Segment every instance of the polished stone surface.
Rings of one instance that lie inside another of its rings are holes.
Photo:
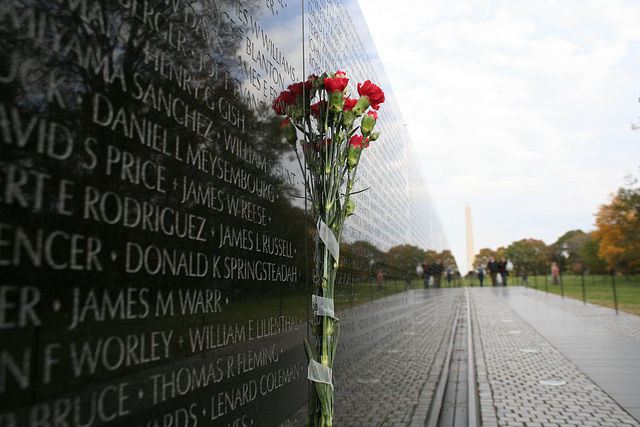
[[[387,257],[389,248],[406,243],[442,252],[445,242],[437,211],[416,162],[397,106],[355,1],[302,0],[298,1],[123,0],[119,1],[60,0],[0,0],[0,425],[107,425],[160,426],[301,424],[296,414],[307,405],[307,362],[301,341],[308,336],[312,282],[309,265],[314,231],[305,210],[303,176],[280,130],[281,120],[269,107],[281,91],[313,72],[346,70],[356,82],[371,78],[384,88],[388,100],[380,114],[381,137],[364,157],[359,186],[373,188],[362,195],[342,241],[342,267],[337,286],[336,307],[346,329],[340,345],[344,368],[401,334],[413,321],[422,302],[400,296],[406,273]],[[387,283],[379,288],[373,279],[380,268],[385,269]],[[367,381],[354,381],[349,387],[371,387]],[[337,376],[346,377],[354,370],[337,368]],[[357,379],[377,378],[364,372]]]

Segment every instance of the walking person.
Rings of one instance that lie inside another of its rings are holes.
[[[500,264],[500,273],[502,280],[502,286],[507,286],[507,279],[509,272],[508,274],[507,266],[507,262],[505,258],[502,258]]]
[[[429,289],[429,282],[431,274],[431,266],[427,259],[423,265],[423,274],[422,276],[425,289]]]
[[[552,281],[552,285],[560,285],[559,276],[560,270],[556,262],[553,262],[552,265],[551,269]]]
[[[485,276],[485,271],[484,266],[480,265],[476,268],[477,277],[479,281],[479,286],[482,287],[483,287],[483,283]]]
[[[522,279],[521,286],[525,286],[525,285],[531,287],[531,285],[528,280],[528,274],[527,269],[523,266],[522,268],[521,266],[520,274]]]
[[[487,269],[489,273],[492,283],[493,287],[497,286],[497,276],[500,268],[498,262],[494,259],[493,255],[487,264]]]
[[[451,287],[451,282],[453,278],[454,272],[454,271],[453,267],[449,266],[446,270],[446,274],[447,286],[450,287]]]
[[[377,274],[376,276],[376,280],[378,285],[378,289],[382,289],[384,286],[384,273],[383,269],[379,269]]]
[[[411,282],[413,278],[413,272],[414,271],[410,270],[407,272],[404,290],[407,290],[407,288],[412,289],[412,284]]]
[[[433,275],[434,281],[434,288],[440,288],[441,286],[441,281],[444,270],[444,267],[441,262],[441,259],[437,259],[436,262],[431,265],[431,274]]]

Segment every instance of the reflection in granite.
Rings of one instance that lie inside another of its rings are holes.
[[[344,240],[336,297],[344,326],[343,369],[336,373],[337,390],[349,390],[349,407],[357,407],[357,387],[373,385],[384,392],[385,380],[362,370],[356,360],[396,342],[420,315],[424,295],[405,291],[398,280],[406,274],[386,255],[389,249],[403,243],[440,251],[446,246],[436,211],[418,167],[402,121],[367,33],[354,33],[362,18],[352,2],[320,1],[98,0],[1,0],[0,13],[0,426],[90,426],[303,425],[307,397],[306,360],[302,345],[309,315],[308,240],[313,238],[305,214],[303,177],[269,105],[284,88],[318,69],[344,69],[356,78],[376,80],[387,92],[388,105],[379,123],[384,135],[362,165],[359,186],[373,188],[362,194]],[[382,268],[389,278],[382,288],[373,277]]]

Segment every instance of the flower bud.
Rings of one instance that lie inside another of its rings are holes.
[[[350,169],[354,168],[358,163],[363,146],[363,141],[364,137],[361,135],[353,135],[350,139],[348,152],[347,153],[347,157],[348,165]]]
[[[281,126],[281,129],[283,133],[286,138],[291,144],[295,144],[295,143],[297,139],[297,135],[295,127],[291,122],[289,118],[288,118],[283,121],[283,122]]]
[[[348,150],[347,157],[348,165],[350,169],[352,169],[358,164],[362,149],[361,147],[355,146],[350,146]]]
[[[351,128],[351,127],[356,117],[352,110],[347,110],[343,112],[343,117],[342,115],[343,121],[343,125],[347,128]]]
[[[344,100],[344,98],[341,92],[337,91],[336,91],[332,93],[331,94],[329,100],[329,111],[333,113],[338,113],[343,110]]]
[[[377,119],[377,113],[373,112],[374,111],[370,111],[362,118],[361,125],[361,130],[363,135],[366,136],[370,135],[376,123]]]
[[[345,204],[346,210],[346,217],[348,217],[354,213],[355,207],[355,203],[353,199],[349,199]]]
[[[356,116],[361,116],[364,112],[371,104],[368,96],[361,96],[352,110]]]
[[[380,135],[380,132],[375,132],[373,133],[372,133],[369,139],[371,140],[369,141],[374,141],[378,139]]]

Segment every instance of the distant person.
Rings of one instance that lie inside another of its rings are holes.
[[[446,268],[446,273],[447,286],[450,287],[451,287],[451,282],[453,279],[454,271],[453,267],[450,266]]]
[[[431,265],[431,273],[434,279],[434,288],[440,288],[441,286],[441,281],[444,270],[444,267],[441,262],[441,259],[437,259],[436,262]]]
[[[551,269],[552,281],[552,285],[560,285],[559,276],[560,270],[556,262],[553,262],[552,265]]]
[[[379,289],[382,289],[384,284],[384,274],[383,269],[379,269],[377,275],[376,274],[376,279],[378,286]]]
[[[497,277],[500,267],[498,263],[494,258],[495,257],[490,257],[490,259],[488,263],[487,264],[487,270],[490,276],[492,283],[493,287],[497,286]]]
[[[521,282],[521,286],[525,286],[525,284],[530,287],[531,285],[528,280],[528,274],[527,270],[524,266],[522,267],[521,268],[520,273],[522,281]]]
[[[407,290],[407,288],[412,289],[412,285],[411,281],[413,277],[413,272],[412,270],[408,270],[406,277],[405,287],[404,290]]]
[[[425,289],[429,289],[429,282],[431,274],[431,266],[427,259],[423,265],[423,276],[422,276],[424,284]]]
[[[502,258],[499,266],[499,270],[502,280],[502,286],[507,286],[507,279],[509,272],[508,274],[507,266],[507,262],[505,258]]]
[[[480,265],[477,268],[476,266],[476,271],[479,283],[479,286],[483,287],[483,283],[485,276],[485,271],[484,266]]]

